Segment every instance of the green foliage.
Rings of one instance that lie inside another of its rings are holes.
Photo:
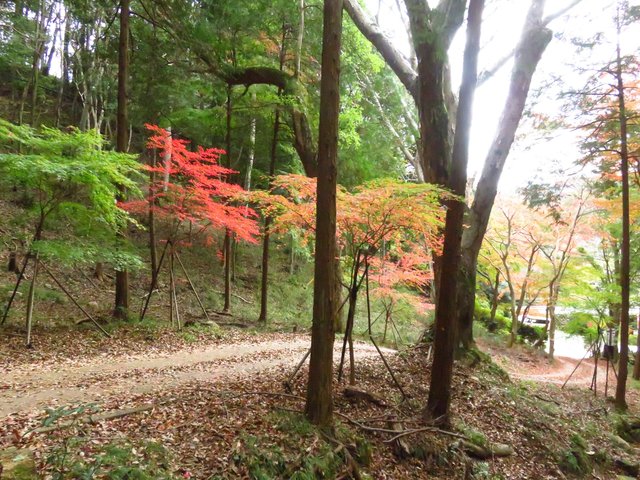
[[[592,468],[591,462],[586,452],[587,450],[587,445],[584,439],[579,434],[573,434],[570,439],[570,448],[560,453],[559,466],[563,472],[578,475],[585,475],[591,472]]]
[[[569,315],[568,320],[564,323],[563,330],[567,333],[573,335],[578,335],[583,337],[588,344],[592,343],[596,339],[598,332],[598,320],[594,315],[583,312],[574,312]]]
[[[314,480],[318,478],[334,478],[337,474],[342,463],[342,459],[334,452],[330,445],[324,442],[313,452],[296,459],[287,459],[280,447],[269,442],[266,438],[249,435],[242,435],[236,447],[232,453],[231,457],[237,466],[246,468],[251,479],[258,480],[286,479],[307,480]]]
[[[38,130],[25,126],[16,126],[0,118],[0,186],[8,191],[20,189],[27,219],[20,219],[31,227],[34,243],[31,248],[45,258],[55,259],[63,264],[86,263],[101,261],[110,263],[120,269],[140,267],[140,262],[135,255],[115,243],[115,233],[124,229],[131,220],[127,213],[118,206],[117,201],[126,189],[131,196],[141,194],[133,179],[140,168],[133,156],[102,149],[103,139],[94,132],[82,132],[76,129],[64,132],[59,130],[44,127]],[[42,237],[45,230],[54,230],[58,234],[56,241]]]
[[[518,330],[518,334],[521,339],[532,344],[538,344],[547,340],[548,336],[547,329],[541,326],[535,326],[524,324],[519,326]]]
[[[160,444],[153,442],[146,442],[140,445],[116,441],[97,447],[89,444],[89,439],[83,436],[82,431],[76,428],[76,423],[82,416],[94,413],[98,410],[92,403],[70,408],[64,407],[47,410],[47,415],[41,425],[47,427],[62,421],[71,422],[71,426],[67,431],[72,434],[61,437],[60,443],[54,446],[45,460],[46,466],[51,472],[53,480],[108,478],[114,480],[153,480],[157,479],[170,480],[175,478],[168,469],[170,464],[169,452]]]
[[[474,320],[485,325],[488,331],[494,333],[509,333],[511,328],[511,319],[497,311],[493,320],[491,318],[491,309],[476,299],[474,311]]]

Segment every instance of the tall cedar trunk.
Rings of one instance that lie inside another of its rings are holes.
[[[332,393],[334,329],[337,307],[337,294],[335,268],[337,255],[336,232],[336,205],[337,171],[340,65],[340,55],[342,31],[342,14],[343,0],[324,0],[324,11],[320,103],[317,197],[313,316],[310,362],[305,409],[306,415],[309,421],[323,428],[330,428],[333,422],[333,397]]]
[[[266,215],[265,219],[262,258],[261,287],[261,308],[258,321],[266,324],[268,317],[268,283],[269,253],[270,235],[271,217]],[[270,183],[275,173],[279,129],[280,121],[280,109],[276,107],[274,118],[273,136],[271,148],[271,155],[269,169],[269,173]],[[281,91],[279,91],[279,96],[281,95]]]
[[[224,303],[223,312],[229,313],[231,305],[230,301],[231,295],[231,278],[232,256],[232,235],[230,230],[226,229],[223,247],[224,265]],[[227,93],[226,124],[226,149],[227,167],[231,169],[232,134],[231,136],[232,112],[232,87],[228,84]],[[228,182],[232,181],[229,177]]]
[[[622,72],[622,63],[619,42],[617,48],[617,66],[616,71],[619,115],[621,172],[622,180],[622,237],[620,275],[621,297],[620,328],[620,350],[615,400],[615,404],[618,409],[626,409],[626,386],[628,371],[628,357],[630,294],[630,222],[629,189],[629,160],[627,138],[627,115],[625,109],[625,99]],[[618,36],[620,27],[618,25]]]
[[[467,221],[469,227],[464,230],[462,244],[462,265],[459,282],[461,289],[459,293],[457,311],[459,343],[464,350],[473,346],[473,319],[476,283],[476,272],[479,253],[487,227],[497,190],[498,183],[517,130],[525,105],[533,75],[544,51],[552,38],[552,32],[544,26],[542,19],[545,0],[532,0],[528,13],[522,36],[515,52],[514,65],[511,76],[508,96],[502,114],[498,131],[487,156]]]
[[[640,380],[640,313],[636,320],[636,330],[637,342],[636,347],[635,361],[633,373],[633,378],[636,380]]]
[[[119,42],[118,63],[119,67],[118,72],[117,128],[116,149],[120,152],[126,152],[128,144],[128,122],[127,103],[128,61],[129,25],[129,0],[120,0],[120,23]],[[115,303],[114,316],[117,318],[124,319],[128,318],[129,299],[129,279],[128,272],[125,268],[124,270],[116,270],[115,291]],[[123,231],[120,235],[124,238],[125,234]],[[124,190],[120,192],[124,196]]]
[[[455,312],[457,299],[457,285],[461,243],[465,205],[462,200],[447,200],[447,210],[445,227],[444,248],[442,259],[444,268],[441,276],[435,324],[434,357],[433,361],[428,401],[422,416],[428,420],[436,420],[444,424],[449,423],[452,378],[456,332]],[[464,198],[466,189],[469,140],[473,101],[477,79],[477,64],[480,45],[481,24],[484,0],[471,0],[469,6],[466,44],[464,54],[463,72],[456,118],[456,128],[452,156],[450,187],[455,194]]]

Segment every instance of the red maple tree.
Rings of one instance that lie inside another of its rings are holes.
[[[156,180],[150,184],[147,199],[127,202],[121,206],[132,213],[145,214],[152,208],[157,219],[163,219],[172,223],[170,239],[173,243],[182,241],[176,236],[180,226],[187,222],[191,222],[199,227],[199,233],[214,230],[228,230],[239,239],[254,243],[260,232],[256,219],[257,215],[254,210],[243,205],[234,205],[234,201],[244,191],[242,187],[228,182],[229,176],[238,172],[220,165],[218,159],[226,151],[215,148],[204,148],[199,146],[193,151],[188,149],[189,142],[182,139],[170,138],[170,134],[164,129],[155,125],[145,124],[146,128],[152,133],[147,143],[147,148],[159,150],[169,163],[145,167],[148,171],[156,173]]]

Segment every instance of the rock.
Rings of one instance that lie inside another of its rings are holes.
[[[614,465],[621,470],[626,474],[636,479],[640,473],[640,465],[639,463],[620,458],[616,458],[618,459],[614,459]]]
[[[3,480],[35,480],[39,478],[32,452],[27,449],[18,449],[15,447],[10,447],[4,450],[0,450],[0,477]]]
[[[631,448],[630,444],[625,440],[619,436],[614,434],[610,434],[609,437],[610,442],[616,447],[620,448],[624,450],[630,450]]]
[[[98,309],[99,307],[99,305],[97,301],[90,301],[89,303],[88,301],[88,306],[89,306],[94,309]]]
[[[483,460],[495,457],[506,457],[515,454],[513,449],[510,445],[495,443],[481,446],[467,441],[463,441],[462,446],[466,453],[471,456],[478,459]]]
[[[53,288],[52,284],[48,283],[46,283],[45,282],[44,287],[48,289],[53,289]]]
[[[617,434],[621,437],[626,441],[630,443],[640,443],[640,418],[636,417],[622,417],[616,426]]]

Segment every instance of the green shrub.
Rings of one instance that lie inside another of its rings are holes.
[[[518,333],[523,340],[532,344],[535,344],[539,342],[544,342],[548,339],[548,335],[547,331],[545,327],[539,326],[535,326],[523,324],[518,328]]]
[[[510,331],[511,325],[511,320],[507,317],[497,312],[493,320],[491,318],[491,308],[484,306],[480,302],[476,300],[474,312],[474,320],[485,325],[488,331],[494,333],[502,332],[507,333]]]
[[[561,452],[559,462],[560,469],[566,473],[574,474],[583,476],[591,472],[592,468],[590,460],[586,453],[587,449],[587,445],[584,439],[579,434],[573,434],[570,439],[570,449]]]

